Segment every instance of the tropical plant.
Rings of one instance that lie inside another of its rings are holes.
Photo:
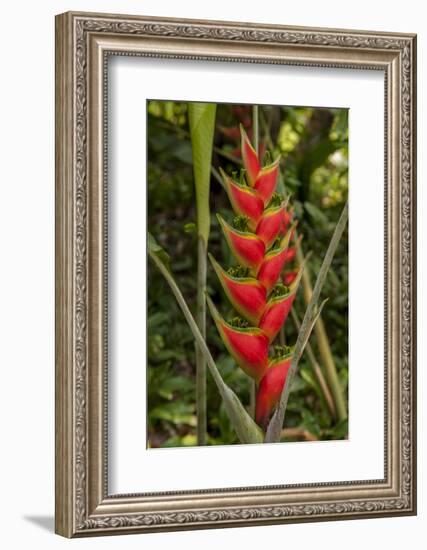
[[[155,223],[150,225],[161,243],[173,253],[174,259],[171,267],[162,248],[150,236],[149,255],[171,288],[191,332],[186,331],[180,322],[179,311],[168,299],[151,271],[149,334],[149,362],[161,361],[156,368],[149,368],[149,422],[189,427],[177,434],[173,430],[165,443],[152,441],[155,445],[208,444],[235,442],[252,443],[279,441],[295,428],[282,431],[290,390],[294,389],[287,426],[295,426],[295,418],[302,415],[307,436],[316,438],[318,418],[298,396],[311,385],[332,414],[321,421],[325,438],[340,438],[346,435],[346,423],[331,424],[345,380],[346,365],[336,352],[338,340],[331,341],[330,350],[340,369],[340,378],[334,388],[328,372],[327,383],[315,356],[321,348],[318,330],[313,350],[309,344],[301,376],[296,376],[299,362],[321,309],[316,306],[327,274],[328,295],[336,273],[329,269],[346,223],[347,206],[343,211],[324,259],[320,264],[327,242],[322,247],[311,237],[314,227],[330,235],[325,224],[326,217],[307,200],[303,206],[296,196],[292,162],[287,170],[286,188],[292,192],[292,209],[284,194],[284,181],[279,169],[284,165],[278,153],[286,151],[288,165],[290,148],[285,143],[286,133],[280,134],[280,148],[273,144],[274,125],[265,116],[276,111],[266,108],[260,111],[263,132],[262,141],[258,142],[258,106],[243,106],[238,112],[245,129],[233,126],[231,119],[224,120],[225,107],[211,104],[185,104],[153,102],[149,110],[159,118],[150,120],[149,149],[149,169],[150,201]],[[313,263],[309,262],[311,273],[317,273],[316,284],[307,292],[307,272],[293,221],[295,211],[300,230],[310,237],[310,246],[316,249]],[[194,203],[197,223],[185,223],[185,234],[179,233],[179,225],[186,220],[182,204],[192,204],[192,194],[188,186],[188,168],[194,172]],[[213,273],[237,313],[222,317],[210,297],[218,297]],[[212,178],[221,184],[235,214],[231,216],[217,189],[209,190]],[[220,136],[234,143],[240,134],[240,148],[217,147]],[[301,114],[317,117],[317,110],[284,108],[282,112]],[[301,145],[309,124],[296,117],[294,126],[301,134]],[[336,130],[328,150],[345,142],[345,134]],[[196,370],[192,372],[190,347],[193,340],[196,350]],[[207,300],[215,323],[206,325],[205,300]],[[219,210],[217,218],[209,216],[209,204],[213,199]],[[304,314],[302,294],[296,299],[300,282],[304,287],[304,298],[308,306]],[[256,387],[256,405],[249,401],[248,388]],[[206,252],[210,232],[209,248],[212,270],[206,270]],[[211,330],[216,326],[229,355],[223,353],[220,340]],[[342,318],[328,308],[326,319],[336,318],[340,327]],[[191,278],[180,274],[191,273],[194,257],[198,259]],[[171,218],[165,210],[166,196],[172,210]],[[310,377],[307,367],[310,362],[317,381]],[[327,173],[322,162],[313,164],[322,168],[322,179]],[[185,286],[179,289],[171,270]],[[177,162],[186,163],[177,171],[171,167]],[[298,307],[286,324],[292,305]],[[214,257],[231,266],[225,270]],[[323,184],[316,184],[316,192],[324,192]],[[231,254],[221,244],[221,232]],[[204,364],[213,376],[206,379]],[[214,134],[215,108],[219,114]],[[313,218],[310,224],[302,208]],[[296,343],[294,347],[285,346],[285,342]],[[198,437],[191,435],[193,425]],[[184,127],[188,120],[190,133]],[[158,176],[164,179],[158,186]]]
[[[275,192],[279,170],[279,159],[261,168],[259,156],[241,125],[241,154],[244,166],[238,181],[222,171],[224,186],[236,216],[230,226],[219,214],[218,219],[229,247],[238,263],[225,271],[211,255],[210,259],[224,291],[240,317],[235,317],[228,322],[223,319],[210,299],[208,304],[215,323],[226,347],[236,362],[257,384],[255,420],[265,430],[272,411],[279,399],[292,358],[292,348],[275,344],[272,354],[269,350],[290,312],[301,279],[302,267],[289,285],[285,286],[280,280],[287,261],[294,258],[294,249],[289,245],[295,229],[284,197]]]

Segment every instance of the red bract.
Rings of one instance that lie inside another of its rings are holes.
[[[272,342],[287,319],[296,295],[302,275],[303,268],[301,267],[290,287],[284,287],[281,285],[275,286],[275,294],[271,296],[267,303],[260,321],[258,325],[268,336],[271,342]]]
[[[274,163],[269,166],[265,167],[259,171],[254,186],[255,190],[257,191],[264,201],[264,205],[268,204],[276,188],[276,184],[278,175],[279,167],[279,157]]]
[[[252,233],[239,231],[230,226],[219,214],[217,216],[229,246],[234,255],[239,261],[241,265],[250,268],[256,273],[264,260],[265,250],[265,246],[262,240],[256,235]]]
[[[218,215],[220,225],[230,248],[239,265],[225,271],[211,255],[211,261],[222,287],[234,308],[244,319],[236,318],[230,324],[222,318],[208,297],[208,304],[221,337],[226,347],[239,366],[258,383],[256,410],[256,421],[264,428],[279,398],[291,360],[290,355],[268,361],[269,347],[286,321],[294,301],[301,277],[302,267],[293,278],[284,276],[288,282],[285,288],[281,283],[282,273],[286,262],[294,260],[297,243],[290,249],[289,244],[294,235],[296,222],[291,226],[292,212],[287,210],[287,205],[279,194],[275,194],[279,169],[279,158],[267,166],[261,168],[258,156],[245,131],[241,125],[242,156],[245,172],[239,183],[221,171],[225,187],[234,211],[238,216],[231,225]]]
[[[256,399],[256,406],[255,419],[258,424],[265,429],[269,420],[271,413],[278,402],[288,374],[292,359],[292,355],[288,355],[280,358],[271,360],[265,373],[259,384]]]
[[[287,233],[280,243],[279,248],[274,248],[265,254],[263,262],[258,272],[257,278],[265,287],[268,294],[269,294],[278,281],[286,261],[286,255],[291,234],[293,230],[293,226]]]
[[[251,323],[258,324],[266,305],[266,289],[258,280],[252,277],[237,278],[228,274],[223,269],[210,254],[210,259],[223,288],[230,301],[238,313],[250,321]]]
[[[285,263],[286,255],[286,248],[279,248],[279,249],[270,251],[265,255],[264,260],[258,272],[258,278],[265,287],[268,294],[269,294],[278,281]]]
[[[251,377],[258,382],[265,373],[268,363],[268,352],[269,340],[265,333],[260,329],[256,327],[235,327],[225,321],[220,315],[211,300],[208,297],[208,305],[218,330],[227,349],[240,367]]]
[[[246,133],[242,125],[240,126],[241,134],[241,139],[242,155],[243,161],[246,171],[246,173],[250,186],[254,186],[260,170],[260,165],[257,153],[250,142]]]
[[[247,186],[242,185],[236,182],[230,177],[221,171],[222,176],[229,199],[234,211],[239,215],[247,216],[249,225],[252,229],[256,227],[263,214],[264,208],[264,204],[262,199],[254,190]]]
[[[292,306],[296,293],[292,292],[282,296],[274,297],[270,298],[267,304],[261,319],[258,326],[266,333],[271,343],[274,340],[287,318]]]
[[[265,210],[256,228],[256,233],[263,241],[267,249],[272,245],[278,236],[286,231],[286,228],[283,221],[285,210],[284,206],[282,205],[276,207],[272,207]]]

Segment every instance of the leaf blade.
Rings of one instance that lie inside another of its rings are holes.
[[[193,169],[195,184],[197,212],[197,228],[198,234],[204,239],[205,245],[209,239],[210,226],[210,213],[209,200],[210,184],[211,166],[216,110],[216,104],[191,102],[188,106],[189,122],[193,156]]]

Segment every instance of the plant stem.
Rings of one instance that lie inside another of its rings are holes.
[[[198,445],[206,445],[207,422],[206,383],[206,362],[202,351],[196,343],[196,403],[197,425],[197,441]],[[206,287],[207,265],[207,254],[206,245],[202,236],[198,236],[198,256],[197,279],[197,312],[196,319],[198,327],[204,339],[206,338],[206,300],[205,295]]]
[[[253,145],[256,152],[259,157],[259,109],[258,105],[253,105],[252,109],[253,135]]]
[[[333,399],[328,386],[323,375],[323,373],[317,361],[312,348],[310,342],[307,342],[306,347],[306,352],[308,356],[311,366],[318,381],[326,401],[327,405],[332,416],[336,418],[336,411]],[[298,332],[299,332],[301,328],[301,324],[297,314],[294,308],[292,308],[291,313],[295,326]]]
[[[270,131],[269,124],[267,121],[263,111],[261,111],[261,115],[260,117],[264,132],[266,143],[269,149],[273,150],[274,149],[274,145],[272,140]]]
[[[317,278],[316,283],[304,316],[297,340],[289,371],[283,388],[278,406],[268,426],[266,435],[265,442],[276,442],[280,440],[280,435],[283,425],[286,409],[293,380],[296,374],[299,362],[314,325],[319,317],[324,301],[318,309],[317,304],[333,258],[347,223],[348,217],[348,202],[344,207],[330,242]]]
[[[347,410],[345,401],[338,377],[336,368],[325,327],[322,318],[319,316],[315,325],[314,330],[319,351],[321,362],[325,369],[325,373],[329,387],[332,393],[338,418],[340,421],[347,418]],[[308,270],[304,270],[302,281],[303,293],[306,304],[309,304],[313,293],[310,277]],[[304,260],[304,256],[301,247],[297,247],[297,260],[300,265]]]

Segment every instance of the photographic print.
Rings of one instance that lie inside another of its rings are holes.
[[[412,34],[102,14],[67,12],[56,17],[56,264],[55,531],[65,537],[77,537],[413,515],[416,511],[416,36]]]
[[[348,245],[347,216],[349,148],[348,109],[336,108],[147,100],[147,207],[148,239],[147,340],[147,448],[331,440],[348,439]],[[320,299],[318,308],[312,304],[313,290]],[[329,252],[330,266],[325,264]]]

